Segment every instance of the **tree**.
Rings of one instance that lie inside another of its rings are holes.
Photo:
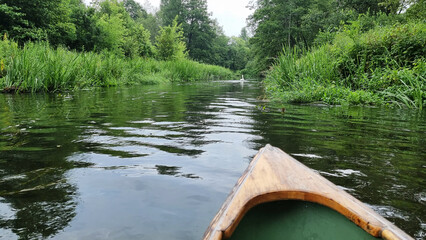
[[[99,30],[99,33],[95,41],[96,48],[100,50],[107,49],[118,54],[124,54],[124,50],[120,47],[124,45],[124,38],[126,34],[127,30],[124,24],[123,13],[125,12],[124,8],[120,8],[120,6],[117,0],[104,0],[96,3],[95,8],[99,10],[97,10],[95,16],[96,22],[96,26]]]
[[[382,11],[389,13],[396,11],[395,2],[401,3],[409,0],[376,0],[369,1],[365,0],[341,0],[337,1],[333,0],[254,0],[251,6],[255,11],[249,18],[249,24],[254,34],[250,41],[252,48],[252,53],[254,58],[252,66],[256,66],[258,73],[264,72],[271,66],[278,54],[282,51],[283,47],[287,48],[291,48],[296,45],[300,45],[303,47],[308,47],[312,46],[319,32],[325,32],[329,33],[338,29],[342,22],[347,23],[352,20],[356,20],[360,13],[368,13],[374,15]]]
[[[249,17],[249,26],[251,27],[254,34],[250,41],[255,59],[260,71],[266,70],[274,61],[284,46],[293,46],[299,42],[299,41],[306,42],[307,38],[304,34],[301,28],[302,18],[307,12],[312,0],[288,0],[284,1],[280,0],[257,0],[251,7],[255,8],[255,12]]]
[[[129,30],[129,34],[124,39],[123,49],[126,56],[133,57],[138,56],[149,57],[154,55],[154,48],[150,40],[150,35],[149,31],[144,28],[141,24],[134,24]]]
[[[104,0],[102,1],[98,1],[94,6],[97,10],[95,14],[96,26],[99,32],[95,41],[96,48],[100,50],[107,49],[120,55],[124,55],[129,57],[142,56],[152,56],[154,51],[150,38],[150,33],[144,28],[142,24],[138,23],[133,19],[124,6],[125,2],[120,2],[116,0]]]
[[[171,25],[164,27],[160,27],[160,32],[156,39],[157,55],[160,60],[172,60],[181,59],[185,58],[187,54],[186,50],[186,46],[184,40],[183,31],[181,25],[177,23],[177,16],[173,21]]]
[[[217,65],[229,68],[230,64],[229,51],[229,37],[226,36],[222,28],[217,22],[218,21],[214,21],[215,37],[209,41],[211,41],[211,48],[209,54],[209,61],[207,61],[211,64]]]
[[[229,42],[230,51],[230,64],[229,68],[233,70],[241,70],[245,68],[247,64],[249,59],[250,49],[249,49],[247,41],[246,42],[243,38],[237,37],[232,37],[230,43]]]
[[[142,19],[146,18],[148,14],[147,13],[145,9],[143,9],[141,5],[133,0],[123,0],[123,5],[128,13],[129,13],[130,17],[134,20]]]
[[[144,28],[149,31],[150,39],[151,42],[154,42],[157,34],[159,30],[160,23],[159,19],[158,14],[156,14],[148,13],[147,10],[138,3],[133,0],[123,0],[123,4],[126,10],[130,16],[134,21],[137,24],[143,25]],[[150,6],[146,6],[146,8],[150,8]],[[147,5],[150,2],[146,2]]]
[[[87,7],[81,0],[70,0],[71,16],[71,22],[75,25],[76,29],[76,38],[68,44],[69,47],[80,51],[84,50],[89,51],[93,50],[95,46],[97,37],[100,33],[100,31],[96,24],[95,13],[95,9],[91,7]]]
[[[210,55],[212,47],[212,39],[216,38],[215,32],[213,28],[213,22],[209,19],[210,15],[207,11],[207,0],[189,0],[186,4],[186,16],[183,17],[184,21],[183,28],[185,36],[187,40],[187,45],[190,57],[195,60],[203,62],[211,63]]]
[[[25,14],[19,11],[20,9],[17,7],[11,6],[13,7],[6,5],[8,4],[0,4],[0,33],[2,37],[3,35],[8,33],[8,34],[13,36],[14,37],[21,36],[27,31],[25,31],[28,26],[28,22],[25,18]]]
[[[47,39],[54,45],[67,43],[71,40],[75,39],[75,27],[70,18],[71,13],[68,7],[68,0],[34,0],[30,1],[22,0],[2,0],[1,3],[0,15],[6,18],[13,16],[13,17],[17,17],[15,21],[10,22],[2,27],[2,31],[10,32],[8,33],[21,42],[32,40]]]
[[[426,0],[411,0],[412,5],[408,8],[407,12],[407,16],[410,18],[417,19],[426,19]]]
[[[207,10],[207,0],[161,0],[160,10],[162,19],[164,25],[169,25],[172,19],[174,19],[178,15],[177,22],[182,25],[186,43],[188,49],[189,57],[200,62],[213,63],[212,53],[213,41],[215,38],[214,24],[210,17],[210,15]]]
[[[147,29],[150,33],[150,38],[151,42],[154,42],[157,35],[160,29],[161,23],[161,21],[158,13],[154,14],[148,13],[146,17],[147,18],[139,19],[135,22],[142,24],[146,30]]]
[[[167,26],[172,25],[174,20],[177,15],[178,17],[177,23],[181,24],[184,22],[183,18],[185,15],[185,9],[184,2],[181,0],[161,0],[160,7],[160,16],[162,20],[162,24],[163,26]]]
[[[385,0],[389,4],[379,4],[385,1],[383,0],[340,0],[339,3],[339,7],[342,9],[352,9],[356,11],[358,13],[365,13],[369,12],[372,14],[376,14],[380,12],[392,13],[390,12],[392,12],[391,8],[394,8],[395,2],[398,2],[398,6],[399,4],[399,0]],[[385,5],[388,5],[388,9],[387,9]]]
[[[248,32],[246,27],[242,28],[241,31],[240,36],[239,36],[242,40],[247,41],[249,40],[249,37]]]

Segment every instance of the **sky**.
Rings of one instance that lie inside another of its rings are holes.
[[[213,13],[213,18],[216,18],[221,26],[222,26],[226,35],[231,36],[239,36],[241,32],[241,29],[247,25],[246,20],[248,16],[253,12],[246,7],[249,3],[249,0],[208,0],[208,10]]]
[[[246,20],[248,16],[253,12],[246,7],[249,3],[250,0],[208,0],[208,11],[213,13],[212,17],[218,20],[220,26],[222,26],[225,34],[228,36],[239,36],[242,28],[246,26]],[[155,8],[159,9],[160,3],[161,0],[134,0],[138,2],[143,6],[146,6],[146,1]],[[90,2],[90,0],[85,0],[85,2]]]

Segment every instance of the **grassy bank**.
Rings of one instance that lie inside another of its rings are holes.
[[[426,106],[426,22],[415,22],[388,26],[378,26],[366,32],[362,33],[359,26],[355,23],[336,34],[332,42],[315,48],[308,51],[298,48],[284,50],[269,73],[265,81],[267,92],[275,98],[288,102],[306,103],[319,101],[329,104],[374,105],[395,105],[421,109]]]
[[[98,86],[110,86],[132,84],[155,84],[165,82],[183,82],[200,80],[229,79],[233,77],[233,72],[225,68],[200,63],[185,59],[177,61],[158,61],[153,59],[120,57],[108,52],[99,53],[70,51],[64,48],[53,48],[47,43],[27,43],[21,49],[15,42],[4,39],[0,43],[0,90],[7,91],[32,92],[45,91],[49,92]]]

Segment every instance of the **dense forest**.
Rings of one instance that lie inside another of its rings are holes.
[[[334,104],[394,104],[420,108],[425,105],[425,39],[426,1],[420,0],[251,0],[249,6],[253,11],[239,37],[226,36],[221,27],[208,11],[206,0],[162,0],[159,10],[153,11],[133,0],[93,0],[89,6],[81,0],[0,0],[0,29],[3,39],[0,43],[0,86],[6,91],[51,91],[76,87],[117,85],[121,83],[148,83],[234,77],[238,74],[264,79],[267,93],[274,98],[292,102],[309,102],[318,101]]]

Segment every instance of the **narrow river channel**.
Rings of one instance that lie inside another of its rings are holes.
[[[422,240],[426,235],[426,112],[397,109],[311,105],[272,104],[262,100],[262,88],[258,82],[227,81],[176,85],[144,86],[98,89],[57,94],[0,94],[0,239],[170,239],[195,240],[199,239],[237,180],[259,148],[268,143],[280,148],[372,207],[382,215],[416,238]]]

